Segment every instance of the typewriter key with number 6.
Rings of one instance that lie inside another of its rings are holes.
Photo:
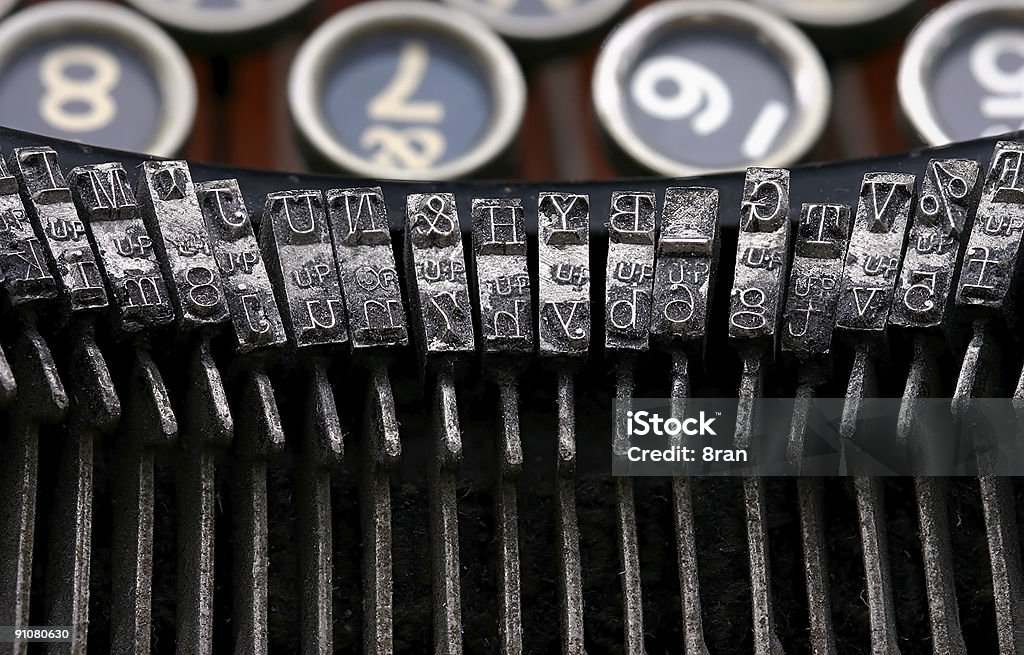
[[[642,167],[666,176],[685,176],[752,166],[773,167],[794,164],[817,143],[829,112],[830,83],[823,62],[812,44],[795,27],[775,15],[743,2],[673,1],[654,4],[631,17],[610,36],[596,63],[592,91],[598,119],[616,148]]]

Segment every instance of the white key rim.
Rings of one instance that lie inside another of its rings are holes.
[[[513,40],[530,43],[570,39],[587,33],[596,29],[610,21],[617,15],[626,10],[630,0],[591,0],[561,16],[547,15],[525,16],[505,13],[490,7],[477,0],[443,0],[449,4],[460,8],[479,17],[498,33]]]
[[[230,9],[218,8],[195,9],[165,0],[126,0],[132,6],[161,23],[174,29],[207,36],[224,35],[235,35],[262,29],[288,19],[312,4],[315,0],[275,0],[262,7],[247,7]]]
[[[936,63],[947,48],[956,42],[960,36],[985,24],[1000,26],[999,17],[1003,15],[1012,16],[1017,23],[1024,27],[1024,7],[1019,0],[956,0],[929,13],[913,30],[907,40],[899,64],[897,78],[897,91],[903,116],[920,140],[931,147],[943,145],[959,140],[947,132],[934,106],[929,83]]]
[[[159,157],[172,157],[180,152],[191,134],[198,106],[197,85],[186,57],[177,44],[156,24],[132,10],[112,3],[86,0],[58,0],[28,7],[0,22],[0,75],[14,57],[40,37],[49,38],[65,36],[76,38],[88,35],[117,41],[140,54],[156,79],[161,104],[161,115],[157,129],[142,152]]]
[[[335,167],[367,177],[400,180],[457,179],[473,174],[498,158],[510,145],[518,133],[525,113],[526,99],[526,82],[518,63],[508,46],[482,22],[470,14],[446,6],[414,0],[379,0],[339,12],[321,26],[304,42],[292,64],[288,81],[288,102],[294,123],[307,143]],[[346,45],[377,31],[403,30],[409,28],[424,29],[455,40],[477,55],[490,81],[494,112],[483,138],[466,152],[447,163],[419,170],[380,165],[366,159],[341,143],[323,114],[321,103],[322,82],[328,66]]]
[[[834,29],[855,28],[874,23],[905,11],[921,0],[895,0],[873,1],[869,0],[857,3],[856,7],[842,8],[820,0],[755,0],[760,6],[782,15],[798,24],[813,28]]]
[[[735,0],[671,0],[650,5],[631,17],[612,32],[598,56],[592,80],[592,100],[600,124],[619,148],[640,165],[658,174],[677,178],[739,170],[749,167],[787,167],[797,162],[817,144],[828,121],[831,105],[831,81],[822,57],[810,40],[793,24],[762,8]],[[797,118],[785,141],[762,158],[730,167],[707,167],[675,160],[662,154],[646,144],[631,126],[626,112],[625,79],[646,47],[666,33],[691,26],[704,29],[710,26],[724,27],[745,33],[778,55],[791,80]]]

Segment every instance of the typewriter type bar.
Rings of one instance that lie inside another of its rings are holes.
[[[782,352],[796,358],[800,367],[800,377],[787,454],[790,461],[799,462],[804,455],[809,416],[808,402],[814,397],[817,387],[828,379],[833,331],[840,288],[851,228],[850,206],[836,204],[806,203],[802,207],[789,280],[781,334]],[[830,602],[823,510],[823,486],[819,479],[802,477],[797,480],[797,488],[810,626],[810,642],[814,652],[835,653],[836,649]]]
[[[981,192],[980,166],[976,161],[961,159],[930,160],[925,172],[890,314],[890,325],[913,332],[913,357],[901,405],[897,432],[910,457],[919,460],[928,456],[928,426],[934,421],[952,421],[952,415],[936,416],[921,411],[918,399],[943,394],[938,360],[947,348],[943,327],[950,312],[954,274],[959,267],[966,238],[970,233]],[[947,480],[931,477],[917,477],[914,481],[924,559],[934,564],[924,569],[932,638],[935,643],[949,644],[950,652],[965,653],[953,575],[952,545],[947,516]]]
[[[152,592],[154,497],[153,449],[169,445],[177,436],[177,423],[163,379],[146,346],[149,331],[167,326],[175,317],[169,293],[153,248],[153,242],[142,219],[124,168],[119,162],[78,167],[70,172],[69,183],[76,206],[97,251],[98,263],[109,291],[111,321],[119,337],[135,340],[130,375],[117,438],[119,446],[113,463],[118,479],[111,491],[114,504],[114,592],[111,613],[112,651],[119,653],[143,652],[149,647]],[[85,629],[80,646],[84,649]]]
[[[853,343],[854,357],[845,399],[840,429],[842,461],[847,463],[855,475],[858,467],[857,441],[861,438],[861,413],[865,399],[877,396],[877,376],[875,361],[886,344],[886,331],[915,194],[913,174],[865,173],[862,184],[841,287],[836,329]],[[872,648],[883,650],[896,648],[896,629],[891,576],[888,557],[882,480],[858,476],[854,480],[860,524],[867,589]]]
[[[527,248],[524,215],[521,198],[505,199],[473,199],[472,210],[475,281],[480,309],[481,340],[486,364],[499,389],[499,412],[501,417],[496,450],[497,467],[496,513],[500,567],[499,639],[502,652],[519,653],[523,651],[520,600],[520,574],[518,508],[516,481],[524,463],[520,433],[518,369],[522,367],[523,357],[532,355],[534,347],[531,283],[527,265]]]
[[[56,622],[74,626],[73,642],[84,644],[88,620],[88,587],[81,582],[88,579],[91,541],[92,477],[94,438],[112,430],[120,418],[121,406],[110,372],[94,338],[94,318],[108,306],[107,295],[93,249],[75,207],[55,151],[48,147],[16,148],[10,156],[11,169],[18,180],[29,219],[33,223],[50,267],[54,270],[63,327],[57,359],[64,370],[70,399],[68,421],[74,427],[75,437],[55,447],[46,448],[42,465],[58,467],[62,474],[58,481],[51,518],[60,529],[50,544],[51,559],[71,574],[51,573],[47,586],[47,612]]]
[[[278,304],[283,310],[283,320],[290,347],[302,359],[308,381],[306,395],[304,423],[295,482],[301,529],[300,564],[302,579],[309,588],[302,598],[301,619],[302,649],[314,652],[331,651],[333,642],[332,567],[332,517],[330,493],[331,469],[341,461],[343,454],[342,430],[332,389],[327,377],[327,364],[331,351],[348,344],[345,309],[322,192],[309,190],[274,192],[267,196],[259,242],[274,286]]]
[[[462,652],[462,619],[456,487],[457,469],[462,459],[462,438],[455,392],[454,378],[456,365],[475,351],[475,340],[464,255],[454,194],[445,193],[431,194],[412,194],[407,197],[405,246],[406,272],[412,302],[418,349],[424,365],[436,367],[436,384],[434,404],[435,456],[431,466],[430,492],[434,595],[434,651],[449,655]]]
[[[0,511],[2,534],[0,538],[0,618],[5,624],[18,627],[30,625],[29,616],[38,470],[38,425],[59,423],[68,408],[69,398],[57,373],[50,349],[36,328],[36,310],[57,299],[57,287],[47,262],[44,247],[37,236],[18,191],[18,183],[0,156],[0,264],[6,296],[17,313],[19,335],[12,349],[9,369],[5,356],[2,372],[3,396],[10,400],[18,391],[18,404],[5,418],[6,428],[5,454],[0,465],[0,490],[6,500]],[[12,653],[23,655],[27,650],[25,641],[12,644]]]
[[[363,569],[364,581],[364,651],[368,653],[391,653],[393,649],[393,591],[390,470],[399,460],[402,448],[389,369],[390,364],[408,344],[409,338],[405,310],[401,295],[383,193],[379,187],[329,190],[326,197],[341,283],[349,310],[347,316],[353,354],[369,371],[364,432],[367,437],[362,450],[360,489],[364,543]]]
[[[233,608],[234,639],[236,652],[254,655],[267,650],[267,587],[268,547],[267,472],[268,460],[284,449],[284,435],[272,384],[265,369],[266,361],[279,351],[287,340],[270,281],[237,180],[219,180],[196,185],[196,194],[210,240],[210,246],[221,276],[225,298],[234,329],[240,372],[234,376],[239,390],[234,396],[234,463],[231,473],[231,496],[234,508],[232,526],[233,542],[237,549],[232,572],[236,602]]]
[[[212,625],[215,492],[214,453],[232,443],[234,425],[221,375],[212,357],[210,339],[230,317],[224,282],[215,258],[215,254],[187,161],[145,162],[137,183],[137,193],[142,214],[152,237],[157,255],[170,286],[171,297],[179,316],[178,328],[182,336],[193,339],[186,376],[188,396],[178,401],[182,450],[178,458],[175,484],[178,515],[177,620],[177,644],[180,652],[210,653],[212,649]]]
[[[562,652],[576,655],[582,654],[584,642],[582,580],[575,495],[576,439],[574,365],[588,353],[591,332],[589,243],[590,203],[587,195],[551,192],[540,192],[538,199],[538,321],[539,354],[556,362],[558,422],[557,435],[557,544],[559,567],[559,594]]]
[[[755,420],[752,401],[762,395],[765,362],[774,356],[781,313],[790,239],[789,200],[789,171],[784,169],[750,168],[746,172],[737,243],[737,255],[729,308],[729,338],[743,359],[734,445],[739,448],[750,446]],[[763,484],[760,478],[745,477],[743,481],[751,587],[755,654],[767,654],[780,649],[774,622],[769,565],[767,533],[767,511]]]
[[[612,191],[608,225],[609,239],[605,296],[606,309],[605,348],[616,356],[616,399],[619,413],[625,413],[632,401],[634,385],[634,354],[648,350],[649,346],[653,294],[655,243],[655,197],[653,192],[624,192]],[[625,651],[631,653],[644,653],[642,594],[632,478],[620,477],[616,479],[617,536],[623,573],[622,582]],[[613,448],[617,452],[624,447],[624,435],[613,433]],[[617,417],[616,426],[626,422]]]
[[[683,415],[690,386],[690,355],[699,359],[703,352],[709,319],[709,307],[719,251],[719,198],[717,189],[700,187],[671,187],[666,190],[655,272],[651,330],[653,341],[672,357],[671,397],[674,402],[673,410],[679,417]],[[688,477],[678,476],[673,479],[673,503],[686,653],[707,651],[702,624],[691,481]]]
[[[965,353],[953,396],[953,414],[965,433],[975,433],[984,426],[983,419],[970,410],[970,399],[997,396],[1003,393],[991,372],[1000,370],[1002,355],[997,334],[1009,324],[1013,325],[1016,292],[1015,277],[1020,266],[1020,244],[1024,226],[1024,143],[999,141],[995,147],[985,179],[974,223],[967,241],[955,298],[958,309],[973,320],[973,335]],[[1000,650],[1011,652],[1020,648],[1020,635],[1024,633],[1024,591],[1022,584],[1020,547],[1017,538],[1016,511],[1011,479],[982,474],[979,482],[989,548],[993,589],[996,600],[996,629]],[[991,470],[994,462],[984,461],[978,463],[983,470]]]

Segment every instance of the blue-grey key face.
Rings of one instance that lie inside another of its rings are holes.
[[[978,26],[960,35],[937,59],[930,79],[926,83],[931,86],[930,102],[945,132],[954,140],[973,139],[981,136],[999,134],[1024,128],[1024,22],[1016,23],[1003,19],[1000,23],[992,22]]]
[[[624,80],[623,96],[626,104],[626,114],[633,130],[650,147],[674,161],[693,166],[708,168],[742,167],[761,160],[785,142],[788,134],[799,117],[795,108],[791,83],[784,65],[772,51],[741,33],[706,28],[681,30],[664,35],[642,52]]]
[[[370,162],[401,169],[424,170],[449,162],[471,151],[485,135],[492,118],[492,85],[475,55],[459,43],[435,34],[409,32],[377,32],[346,47],[327,68],[322,96],[324,115],[340,144]]]
[[[158,130],[163,116],[161,96],[156,76],[139,51],[119,41],[92,36],[77,38],[63,36],[33,43],[14,55],[0,71],[0,115],[5,126],[65,139],[81,141],[101,146],[130,150],[144,150],[149,146]]]

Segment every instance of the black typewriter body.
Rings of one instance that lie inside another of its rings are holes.
[[[598,3],[576,16],[565,3],[407,2],[402,16],[379,3],[299,3],[242,12],[137,0],[63,8],[75,38],[22,15],[60,2],[34,2],[0,22],[0,34],[18,34],[0,61],[0,653],[650,653],[1024,653],[1024,588],[1017,444],[1024,433],[1024,354],[1019,337],[1024,221],[1024,135],[1013,72],[1024,49],[1024,10],[1000,2],[888,2],[886,12],[842,19],[809,3]],[[735,416],[719,454],[750,450],[767,432],[777,436],[784,473],[621,474],[623,413],[657,398],[679,410],[719,398]],[[981,443],[995,424],[985,399],[1003,400],[1006,453],[981,450],[959,469],[927,468],[930,431],[944,426]],[[810,406],[833,400],[840,469],[814,472]],[[904,467],[881,476],[857,471],[881,434]],[[760,401],[787,398],[793,409],[765,428]],[[876,398],[895,409],[880,422],[869,413]],[[957,99],[953,83],[970,73],[974,85]]]

